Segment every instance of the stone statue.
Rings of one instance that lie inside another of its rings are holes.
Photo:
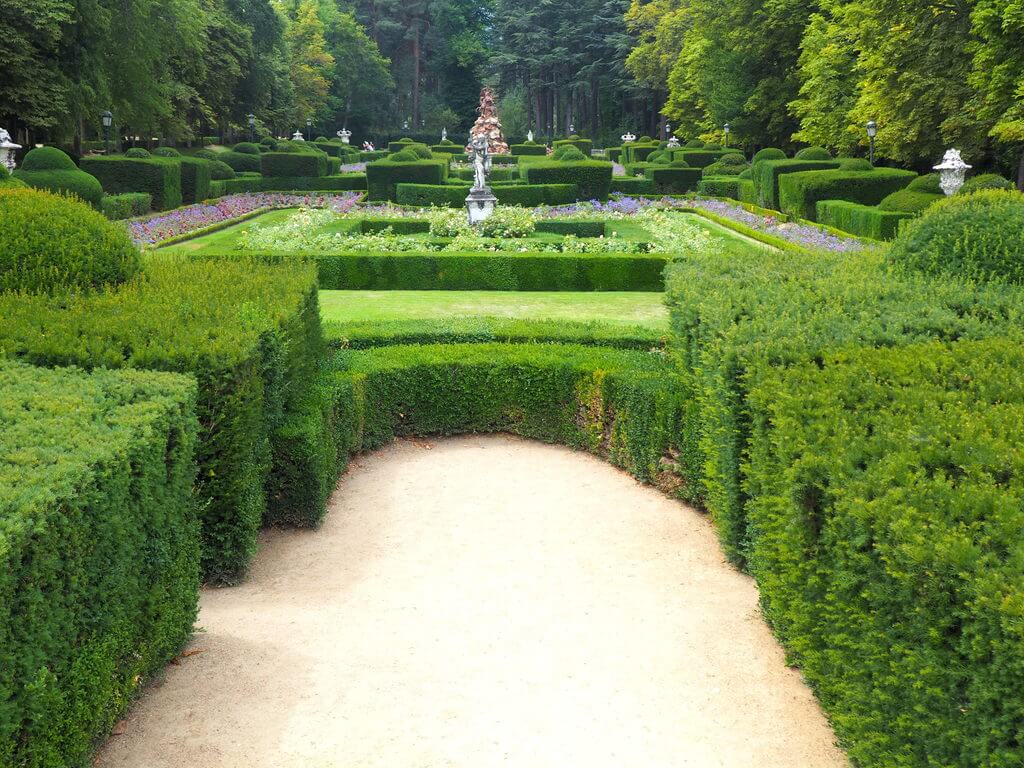
[[[487,182],[491,169],[492,162],[488,147],[488,136],[481,134],[470,137],[469,147],[471,151],[470,159],[474,169],[474,190],[482,190],[487,189]]]
[[[0,163],[8,169],[11,173],[16,169],[15,150],[20,149],[21,145],[14,143],[10,134],[6,129],[0,127]]]
[[[532,130],[532,129],[528,131],[527,136],[527,141],[532,143],[534,140],[534,134]]]
[[[342,143],[347,145],[350,143],[350,139],[352,132],[344,128],[339,130],[336,135],[341,139]]]
[[[441,137],[441,141],[443,142],[447,140],[447,130],[445,126],[443,129],[442,127]]]

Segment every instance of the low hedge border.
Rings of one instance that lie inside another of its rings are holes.
[[[821,200],[816,203],[816,219],[820,223],[857,236],[882,241],[893,240],[898,233],[900,222],[917,217],[914,213],[881,210],[876,206],[869,206],[843,200]]]
[[[289,192],[294,191],[361,191],[367,189],[367,176],[361,173],[313,177],[266,176],[258,180],[257,191]]]
[[[197,612],[199,576],[199,529],[193,495],[197,433],[195,381],[188,377],[167,373],[37,368],[0,360],[0,620],[0,765],[89,765],[95,744],[106,736],[143,684],[178,653],[191,635]]]
[[[574,184],[556,184],[534,185],[525,184],[511,185],[493,184],[492,189],[500,204],[532,207],[540,205],[561,205],[576,202],[579,198],[578,187]],[[470,185],[453,186],[449,185],[398,183],[396,197],[398,204],[413,207],[464,207]]]

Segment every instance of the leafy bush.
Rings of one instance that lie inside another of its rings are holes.
[[[387,150],[390,153],[396,153],[405,149],[410,145],[414,143],[412,139],[408,137],[404,137],[396,141],[389,142]]]
[[[148,159],[121,157],[83,157],[81,161],[83,169],[99,179],[108,194],[119,194],[131,192],[143,192],[151,195],[154,210],[167,210],[180,206],[182,201],[181,185],[182,169],[181,163],[169,159],[157,158]]]
[[[480,223],[479,228],[482,235],[486,237],[509,238],[525,238],[534,232],[536,223],[532,211],[522,208],[503,206],[498,206],[489,218]]]
[[[247,172],[261,173],[262,169],[262,162],[260,154],[243,153],[234,151],[219,153],[219,159],[231,167],[236,173]]]
[[[151,156],[169,158],[180,158],[181,154],[176,149],[169,147],[157,147],[151,152]]]
[[[219,160],[221,153],[215,151],[210,149],[200,149],[193,154],[193,156],[213,161],[215,160]]]
[[[713,163],[703,168],[703,177],[724,176],[738,176],[745,170],[750,167],[741,153],[735,153],[733,154],[724,155]]]
[[[578,188],[580,197],[586,200],[595,199],[604,200],[608,197],[612,174],[612,164],[608,162],[586,160],[577,162],[567,161],[545,162],[532,163],[523,168],[528,184],[575,184]]]
[[[391,155],[385,159],[389,162],[416,162],[419,158],[416,153],[411,150],[402,150]]]
[[[232,150],[232,152],[250,155],[261,155],[261,148],[259,144],[248,142],[240,142],[235,145]]]
[[[832,159],[831,153],[827,150],[818,146],[811,146],[800,150],[795,154],[794,159],[801,160],[805,160],[826,161]]]
[[[399,157],[402,153],[381,160],[369,163],[366,168],[368,200],[384,200],[397,201],[397,185],[401,183],[426,184],[442,184],[448,179],[449,167],[448,160],[420,160],[415,157],[412,161]]]
[[[940,176],[936,172],[919,177],[911,182],[905,189],[892,193],[879,203],[881,210],[917,213],[921,212],[934,203],[945,198],[940,186]]]
[[[124,152],[124,157],[130,158],[145,159],[152,157],[151,153],[146,149],[139,147],[133,147]]]
[[[49,370],[0,361],[0,595],[4,595],[0,615],[0,675],[0,764],[7,766],[89,765],[95,744],[104,738],[146,680],[175,656],[191,635],[198,598],[198,530],[194,497],[196,426],[194,382],[184,376],[136,371],[86,373],[73,369]]]
[[[869,171],[874,169],[874,166],[867,160],[863,158],[857,158],[839,157],[837,160],[840,170],[859,171]]]
[[[701,149],[705,147],[704,142],[699,139],[694,138],[690,140],[685,143],[684,147],[688,149]]]
[[[983,190],[969,195],[952,197],[934,204],[918,219],[908,224],[889,252],[890,261],[898,270],[923,272],[929,274],[952,274],[976,280],[1000,279],[1015,283],[1024,282],[1024,261],[1021,257],[1021,244],[1024,240],[1024,196],[1015,191],[999,190]]]
[[[752,164],[760,161],[773,160],[785,160],[787,157],[784,151],[780,149],[769,147],[757,151],[752,158]]]
[[[703,168],[711,165],[715,163],[723,157],[733,154],[735,154],[736,150],[689,149],[677,149],[669,151],[673,162],[684,161],[689,167]]]
[[[229,165],[218,159],[209,160],[210,164],[211,180],[221,180],[232,179],[236,177],[236,173]]]
[[[708,176],[704,175],[701,179],[697,187],[697,192],[702,195],[735,199],[739,199],[739,185],[740,181],[737,176]]]
[[[586,160],[586,156],[573,144],[566,144],[554,150],[552,157],[553,160],[568,162],[577,162]]]
[[[82,203],[45,192],[27,189],[0,189],[0,292],[21,291],[32,293],[56,293],[70,289],[86,289],[118,284],[131,278],[139,269],[139,254],[123,227],[110,222],[101,214]]]
[[[957,194],[969,194],[981,190],[991,189],[1016,190],[1016,185],[1012,182],[997,174],[981,174],[967,180],[958,191]]]
[[[103,189],[99,180],[94,176],[79,169],[69,155],[54,147],[38,147],[27,152],[21,167],[14,172],[13,176],[28,186],[53,192],[74,195],[98,209],[103,193]]]
[[[621,161],[624,165],[634,163],[642,162],[646,160],[648,156],[659,149],[658,144],[648,139],[647,141],[640,140],[623,145]]]
[[[274,151],[264,153],[261,158],[262,173],[265,178],[274,177],[308,177],[313,178],[322,177],[327,174],[327,158],[323,153],[315,152],[284,152]]]
[[[433,156],[429,147],[423,144],[417,144],[419,143],[411,145],[411,151],[420,159],[431,159]]]
[[[101,210],[106,218],[113,220],[119,220],[143,215],[149,212],[152,206],[152,197],[147,193],[124,193],[120,195],[105,195],[101,202]]]
[[[303,493],[302,486],[280,487],[281,469],[292,464],[277,438],[278,430],[310,395],[320,343],[315,269],[309,264],[261,265],[246,259],[209,262],[166,256],[146,262],[142,276],[114,290],[58,297],[0,294],[0,356],[14,356],[38,366],[75,365],[85,368],[147,368],[191,374],[198,382],[197,413],[201,426],[195,494],[202,521],[202,568],[207,580],[229,582],[241,577],[256,549],[256,537],[265,512],[269,523]]]
[[[845,200],[866,205],[876,205],[891,193],[906,187],[916,176],[915,172],[887,168],[868,171],[854,171],[832,170],[790,173],[779,178],[779,210],[798,218],[815,221],[817,202],[821,200]]]
[[[818,171],[838,169],[838,163],[834,161],[812,161],[779,159],[781,160],[756,160],[752,166],[751,173],[757,204],[762,207],[779,210],[779,180],[781,176],[791,173],[814,170]]]
[[[816,221],[854,235],[880,240],[891,240],[897,235],[900,221],[914,217],[912,213],[896,211],[886,211],[874,206],[868,206],[853,202],[838,200],[823,200],[817,202]]]

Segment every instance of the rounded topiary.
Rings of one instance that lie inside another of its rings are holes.
[[[981,190],[992,189],[1015,190],[1016,186],[1012,182],[997,174],[981,174],[967,180],[958,191],[957,194],[970,194]]]
[[[714,143],[706,143],[702,149],[713,151],[718,151],[722,149],[721,145]]]
[[[573,141],[581,139],[579,138],[581,137],[577,134],[571,134],[568,138],[569,140],[573,140]]]
[[[245,154],[256,155],[260,154],[260,146],[251,142],[240,142],[233,146],[233,151]]]
[[[220,159],[218,153],[212,150],[208,149],[200,149],[194,153],[194,156],[200,158],[210,160],[216,160]]]
[[[180,153],[176,149],[169,147],[158,147],[151,152],[152,156],[167,158],[176,158],[181,157]]]
[[[440,145],[443,146],[452,146],[455,144],[450,139],[444,138],[446,139],[441,140]]]
[[[916,271],[932,274],[951,274],[976,280],[999,279],[1015,283],[1024,283],[1024,261],[1021,257],[1020,243],[1024,240],[1024,195],[1010,190],[982,190],[969,195],[955,196],[936,202],[918,219],[909,221],[889,251],[889,261],[899,270]]]
[[[905,188],[891,193],[880,201],[878,208],[884,211],[894,211],[908,213],[920,213],[945,197],[945,195],[925,192],[920,192]]]
[[[698,139],[691,139],[684,144],[684,147],[688,149],[701,149],[705,148],[705,144],[702,140]]]
[[[649,154],[646,158],[647,162],[657,162],[668,154],[663,150],[659,149]]]
[[[29,187],[73,195],[97,208],[101,203],[103,192],[100,182],[92,175],[80,170],[66,153],[54,147],[40,147],[32,150],[26,155],[21,167],[15,171],[14,176]]]
[[[586,156],[574,145],[562,145],[551,154],[553,159],[564,162],[577,162],[585,160]]]
[[[421,159],[431,159],[433,156],[432,152],[429,147],[423,144],[413,144],[410,149]]]
[[[668,164],[675,168],[685,167],[690,167],[688,162],[684,159],[680,158],[680,159],[673,160]]]
[[[131,241],[124,226],[110,221],[99,212],[80,202],[46,192],[30,189],[5,189],[0,191],[0,284],[0,292],[21,290],[32,293],[52,293],[69,289],[88,289],[125,282],[140,270],[139,250]]]
[[[236,178],[236,173],[231,167],[221,160],[214,159],[210,161],[211,180],[223,180]]]
[[[874,166],[867,160],[863,158],[858,158],[840,157],[837,161],[841,170],[860,171],[868,171],[873,170]]]
[[[823,161],[830,160],[832,156],[826,149],[816,146],[803,148],[795,154],[795,159],[810,161]]]
[[[702,175],[706,177],[713,176],[737,176],[748,167],[747,163],[742,154],[736,153],[721,156],[717,161],[704,168]]]
[[[148,159],[152,157],[149,151],[143,148],[135,147],[125,151],[124,156],[128,158],[144,159]]]
[[[788,159],[784,151],[780,149],[771,147],[766,147],[756,152],[752,159],[752,163],[755,163],[759,161],[778,160]]]
[[[275,149],[277,144],[277,140],[272,137],[267,136],[260,140],[259,145],[267,150],[271,150]]]
[[[932,194],[944,194],[941,188],[941,177],[939,173],[932,173],[920,176],[912,181],[906,188],[911,191],[931,193]]]
[[[670,152],[663,152],[659,153],[651,153],[654,154],[658,154],[658,157],[655,159],[648,158],[648,161],[657,164],[664,165],[668,165],[672,163],[672,156]]]
[[[25,188],[28,186],[25,183],[11,176],[6,166],[0,163],[0,189],[13,188]]]
[[[327,137],[323,136],[317,136],[315,139],[316,142],[328,142],[329,140]]]
[[[646,135],[642,135],[637,141],[637,143],[641,143],[648,144],[654,140],[650,136]]]
[[[415,152],[410,149],[403,149],[403,150],[388,156],[388,160],[394,162],[415,162],[421,159]]]

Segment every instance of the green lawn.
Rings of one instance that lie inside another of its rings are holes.
[[[668,329],[668,318],[661,293],[615,292],[531,292],[527,293],[484,291],[320,291],[321,316],[326,323],[355,323],[412,320],[464,319],[471,317],[541,320],[561,320],[644,327],[659,331]]]

